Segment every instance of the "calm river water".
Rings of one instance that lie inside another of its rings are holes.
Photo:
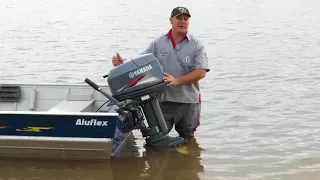
[[[188,154],[171,151],[160,152],[142,147],[143,140],[138,133],[132,146],[133,150],[117,161],[78,161],[14,159],[4,159],[0,161],[0,180],[8,179],[75,180],[115,179],[119,180],[134,179],[188,179],[192,180],[201,179],[237,180],[248,179],[287,179],[291,180],[314,179],[320,175],[320,45],[320,2],[315,0],[220,0],[194,1],[188,0],[181,2],[166,0],[161,1],[143,0],[138,1],[120,0],[63,0],[35,0],[31,1],[17,0],[1,0],[0,5],[0,83],[69,83],[82,84],[86,76],[101,84],[107,84],[106,80],[101,77],[112,68],[111,56],[118,52],[126,58],[134,57],[147,46],[150,41],[170,29],[169,16],[173,7],[184,4],[191,12],[190,31],[206,45],[211,70],[201,84],[203,96],[203,105],[201,125],[196,134],[196,140],[188,146]]]

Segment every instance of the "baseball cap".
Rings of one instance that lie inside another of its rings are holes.
[[[177,16],[183,14],[187,14],[190,18],[191,16],[188,9],[184,7],[175,7],[172,11],[171,13],[171,17]]]

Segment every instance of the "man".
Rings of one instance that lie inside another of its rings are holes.
[[[200,124],[200,109],[201,101],[199,85],[198,81],[206,76],[206,74],[209,70],[207,57],[204,45],[196,38],[188,32],[189,22],[191,16],[188,9],[184,7],[177,7],[172,10],[170,21],[172,27],[167,34],[162,35],[151,42],[148,48],[140,54],[152,53],[159,61],[163,68],[164,74],[163,80],[167,83],[167,87],[159,99],[159,103],[170,132],[174,125],[180,136],[188,139],[194,137],[194,133]],[[117,66],[124,62],[124,59],[117,53],[112,59],[113,66]]]

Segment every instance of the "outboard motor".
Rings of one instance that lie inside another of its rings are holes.
[[[128,132],[138,128],[146,139],[147,145],[165,147],[170,147],[178,145],[186,141],[181,137],[172,137],[168,136],[168,128],[165,121],[157,99],[163,92],[166,86],[165,82],[163,80],[163,71],[159,62],[153,54],[143,54],[112,69],[108,75],[108,82],[112,95],[104,94],[106,96],[120,108],[116,111],[119,113],[119,118],[123,121],[122,132]],[[91,80],[86,79],[87,83],[96,89],[99,89]],[[144,125],[146,120],[148,126]]]

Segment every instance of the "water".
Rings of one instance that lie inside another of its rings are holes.
[[[190,9],[192,15],[190,31],[206,45],[211,71],[202,82],[203,102],[201,125],[196,134],[196,141],[190,144],[187,155],[174,151],[164,152],[150,151],[142,146],[143,141],[140,136],[136,136],[135,150],[115,162],[105,161],[101,162],[81,161],[19,160],[7,159],[0,162],[0,179],[126,179],[219,179],[223,180],[254,179],[316,179],[320,174],[320,123],[320,37],[319,28],[320,14],[318,9],[320,2],[313,0],[284,0],[280,1],[272,0],[240,0],[218,1],[208,0],[201,3],[189,0],[182,3]],[[36,0],[32,1],[12,0],[0,2],[0,71],[1,83],[82,83],[87,76],[101,84],[107,84],[102,76],[112,68],[111,56],[118,52],[126,58],[133,57],[145,48],[152,39],[169,30],[170,26],[168,19],[171,9],[180,3],[169,1],[135,1],[121,0],[113,1],[91,0],[74,0],[62,1]]]

